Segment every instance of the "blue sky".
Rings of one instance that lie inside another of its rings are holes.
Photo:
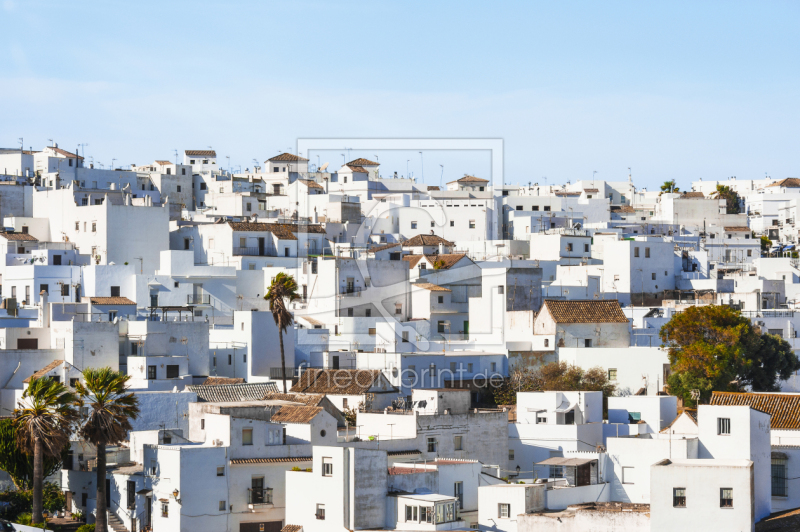
[[[15,147],[22,136],[27,147],[42,148],[51,137],[67,149],[87,142],[86,154],[108,165],[114,157],[120,165],[174,157],[173,150],[214,147],[222,159],[244,167],[287,149],[299,137],[471,137],[504,139],[506,182],[561,182],[592,177],[625,180],[628,166],[640,186],[651,186],[674,177],[685,188],[696,178],[800,176],[797,153],[800,110],[800,47],[797,42],[800,5],[795,2],[305,2],[55,2],[0,0],[0,147]],[[445,165],[445,181],[467,173],[485,175],[482,158],[432,153],[425,157],[425,181],[438,184],[441,163]],[[405,174],[406,157],[386,158],[382,172]]]

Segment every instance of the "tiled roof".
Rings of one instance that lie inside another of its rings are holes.
[[[275,382],[264,382],[260,383],[226,384],[213,386],[195,385],[186,386],[188,390],[197,394],[198,402],[228,402],[251,401],[260,401],[267,394],[271,392],[277,392],[278,388]]]
[[[421,454],[420,450],[414,449],[412,450],[406,450],[388,451],[387,454],[389,456],[399,456],[414,455]]]
[[[479,183],[488,183],[488,180],[484,179],[474,176],[469,175],[465,175],[465,176],[457,180],[447,183],[449,184],[458,182],[459,183],[472,183],[470,182]]]
[[[308,159],[289,153],[283,153],[279,155],[271,158],[266,162],[291,162],[308,161]]]
[[[136,303],[128,298],[124,297],[115,296],[115,297],[89,297],[91,304],[96,305],[136,305]]]
[[[769,187],[778,186],[788,188],[800,188],[800,179],[796,178],[786,178],[772,184],[768,185]]]
[[[24,378],[23,383],[29,383],[32,379],[37,379],[45,375],[52,370],[63,364],[65,360],[57,360],[52,362],[46,366],[25,379]]]
[[[453,243],[442,238],[436,235],[427,235],[419,234],[407,240],[402,243],[403,247],[408,247],[431,246],[442,244],[449,246],[453,246]]]
[[[360,395],[366,393],[370,389],[381,374],[381,370],[317,369],[308,369],[302,373],[298,383],[291,388],[291,392],[303,392],[346,395]]]
[[[37,241],[39,240],[29,234],[23,233],[17,233],[15,232],[11,233],[5,232],[7,233],[0,233],[0,236],[4,237],[9,241]]]
[[[409,269],[413,269],[423,257],[423,255],[406,255],[401,258],[409,263]]]
[[[322,394],[298,394],[274,392],[265,395],[263,399],[265,400],[294,402],[303,404],[307,406],[319,406],[325,396]]]
[[[438,186],[433,186],[429,185],[428,187],[427,185],[427,190],[430,191],[439,191],[440,189],[440,187]]]
[[[323,408],[315,406],[291,406],[287,405],[282,407],[272,415],[271,420],[273,422],[286,423],[308,423],[321,412],[323,411]]]
[[[554,195],[558,197],[576,197],[581,195],[583,193],[579,192],[559,191],[555,192],[554,191]]]
[[[634,213],[635,211],[633,207],[629,205],[622,205],[620,206],[612,206],[611,208],[611,212],[614,213]]]
[[[621,309],[617,300],[545,300],[544,305],[549,311],[555,322],[562,323],[629,323]]]
[[[348,168],[353,172],[358,173],[368,173],[368,171],[362,167],[358,166],[344,165]]]
[[[358,158],[345,164],[348,166],[379,166],[379,163],[368,160],[364,158]]]
[[[710,405],[730,405],[749,406],[754,409],[767,413],[771,416],[770,425],[772,429],[800,429],[800,395],[757,393],[714,392],[712,394]]]
[[[749,227],[745,226],[726,226],[723,230],[730,232],[749,232],[751,231]]]
[[[430,283],[414,283],[410,286],[428,290],[432,291],[445,292],[451,292],[451,290],[447,288],[437,285]]]
[[[297,181],[301,182],[300,183],[305,185],[309,188],[324,190],[323,186],[316,182],[311,180],[302,179]]]
[[[191,156],[202,157],[216,157],[216,152],[213,150],[185,150],[185,155]]]
[[[599,192],[599,189],[595,188],[588,188],[583,190],[585,191],[583,192],[590,193],[595,193]]]
[[[217,377],[216,377],[209,377],[200,385],[205,386],[213,386],[231,384],[241,384],[245,383],[244,378]]]
[[[156,160],[155,163],[163,166],[165,165],[169,165],[174,164],[169,161],[165,160]]]
[[[398,243],[391,243],[382,246],[374,247],[368,251],[373,253],[396,247],[401,245]]]
[[[448,269],[457,263],[462,259],[466,257],[466,254],[431,254],[427,255],[426,254],[426,258],[432,265],[440,261],[444,264],[439,269]]]
[[[297,240],[295,233],[301,233],[326,234],[325,230],[321,225],[315,224],[306,224],[302,225],[254,222],[227,222],[230,227],[235,231],[250,232],[270,232],[282,240]]]
[[[704,199],[705,197],[703,193],[701,192],[687,192],[682,194],[680,197],[683,198],[695,198]]]
[[[300,525],[298,525],[286,524],[281,530],[280,532],[299,532],[304,528]]]
[[[256,464],[275,463],[308,462],[314,461],[312,456],[304,456],[302,457],[289,457],[267,458],[258,458],[236,459],[231,459],[231,465]]]
[[[49,147],[50,149],[59,154],[67,158],[76,158],[76,155],[76,154],[67,151],[56,147]],[[83,157],[79,156],[77,156],[78,159],[84,159]]]
[[[399,467],[396,466],[388,468],[388,475],[404,475],[422,473],[431,473],[436,470],[430,469],[417,468],[405,467]]]

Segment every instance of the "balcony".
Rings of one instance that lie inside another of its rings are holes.
[[[187,295],[187,305],[210,305],[210,294],[201,294],[199,295]]]
[[[361,297],[361,292],[365,289],[360,287],[352,287],[350,288],[342,289],[339,294],[339,297]]]
[[[255,506],[273,504],[273,488],[248,488],[248,505]]]
[[[266,248],[256,247],[233,247],[233,256],[273,256],[268,254]]]

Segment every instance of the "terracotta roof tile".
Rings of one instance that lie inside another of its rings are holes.
[[[303,224],[305,225],[253,222],[227,222],[230,227],[235,231],[248,232],[269,232],[282,240],[297,240],[295,233],[306,234],[304,233],[322,234],[326,234],[325,230],[321,225],[315,224]]]
[[[381,245],[383,246],[374,247],[368,251],[372,253],[381,251],[402,245],[399,243],[390,243],[392,244]]]
[[[174,164],[169,161],[165,160],[156,160],[155,163],[164,166]]]
[[[418,449],[415,449],[411,450],[403,450],[391,451],[387,451],[387,455],[390,456],[399,456],[414,455],[421,454],[421,451],[417,450]]]
[[[202,157],[216,157],[216,152],[213,150],[185,150],[185,155],[191,156]]]
[[[67,151],[56,147],[49,147],[50,149],[59,154],[67,158],[76,158],[76,155],[76,154]],[[77,158],[81,160],[85,158],[79,156],[77,156]]]
[[[136,303],[128,298],[124,297],[115,296],[115,297],[89,297],[91,304],[96,305],[136,305]]]
[[[23,380],[23,383],[29,383],[31,380],[40,378],[52,370],[58,367],[64,363],[64,360],[55,360],[43,368],[39,370],[30,376]]]
[[[745,226],[727,226],[723,229],[728,232],[749,232],[751,231],[749,227]]]
[[[381,370],[315,369],[308,369],[302,373],[298,383],[291,388],[291,392],[303,392],[344,395],[360,395],[366,393],[381,376]]]
[[[700,199],[704,199],[705,195],[701,192],[685,192],[687,193],[683,193],[680,197],[683,199],[694,199],[692,198]]]
[[[309,462],[313,462],[313,456],[304,456],[302,457],[288,457],[266,458],[231,459],[231,465],[257,464],[276,463]]]
[[[313,406],[291,406],[287,405],[282,407],[271,416],[271,421],[278,423],[308,423],[320,413],[323,411],[323,407]]]
[[[453,243],[442,238],[436,235],[427,235],[419,234],[407,240],[402,243],[403,247],[408,247],[431,246],[442,244],[449,246],[453,246]]]
[[[767,413],[771,416],[770,425],[772,429],[800,429],[800,395],[757,393],[714,392],[712,394],[710,405],[726,405],[749,406],[754,409]]]
[[[435,267],[437,262],[442,262],[443,264],[439,269],[448,269],[450,268],[466,257],[466,254],[430,254],[426,255],[426,259]]]
[[[423,473],[431,473],[436,471],[433,469],[429,469],[406,467],[398,467],[396,466],[388,468],[388,475],[405,475]]]
[[[465,175],[465,176],[457,180],[447,183],[449,184],[458,182],[459,183],[488,183],[488,180],[484,179],[474,176],[469,175]]]
[[[301,182],[300,183],[305,185],[309,188],[324,190],[324,187],[318,183],[314,181],[309,180],[305,179],[301,179],[297,181]]]
[[[10,233],[6,232],[7,233],[0,233],[0,236],[4,237],[9,241],[34,241],[38,242],[38,239],[29,234],[23,233],[18,233],[14,232]]]
[[[418,283],[420,282],[411,284],[412,287],[420,288],[432,291],[443,292],[451,292],[451,290],[447,288],[437,285],[430,283]]]
[[[438,186],[433,186],[429,185],[428,187],[427,185],[427,191],[440,191],[440,187]]]
[[[229,402],[252,401],[260,401],[267,393],[279,391],[275,382],[262,382],[260,383],[226,384],[212,386],[194,385],[187,386],[186,389],[197,394],[198,402]]]
[[[558,197],[576,197],[581,195],[583,193],[579,192],[561,191],[556,191],[558,192],[554,192],[554,195]]]
[[[379,166],[379,163],[368,160],[364,158],[358,158],[345,164],[348,166]]]
[[[599,192],[599,189],[595,188],[588,188],[583,190],[586,193],[595,193]]]
[[[617,300],[545,300],[543,307],[548,309],[555,322],[560,323],[629,323],[621,309]]]
[[[286,524],[281,530],[280,532],[299,532],[304,528],[300,525]]]
[[[265,395],[263,399],[266,400],[295,402],[304,404],[306,406],[319,406],[325,397],[323,394],[310,394],[288,393],[272,392]]]
[[[423,255],[406,255],[401,258],[409,263],[409,269],[413,269],[423,257]]]
[[[800,188],[800,179],[796,178],[786,178],[772,184],[768,185],[770,187],[776,186],[788,188]]]
[[[283,153],[279,155],[271,158],[266,162],[291,162],[308,161],[308,159],[289,153]]]
[[[240,384],[245,383],[244,378],[217,377],[216,377],[209,377],[200,385],[205,386],[210,386],[230,384]]]
[[[629,205],[622,205],[620,206],[612,206],[611,208],[611,212],[614,213],[634,213],[635,211],[633,207]]]
[[[356,173],[368,173],[368,171],[362,167],[358,166],[344,165],[348,168],[353,172]]]

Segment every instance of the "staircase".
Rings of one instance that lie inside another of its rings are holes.
[[[108,512],[108,524],[109,528],[115,532],[128,532],[122,521],[112,512]]]

